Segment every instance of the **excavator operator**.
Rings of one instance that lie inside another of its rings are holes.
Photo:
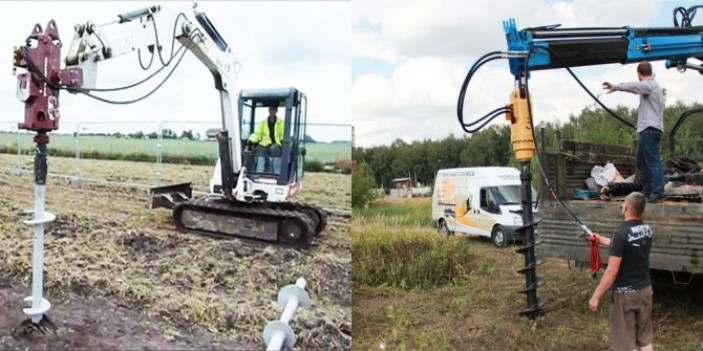
[[[264,167],[266,172],[271,172],[273,163],[274,173],[277,173],[276,166],[280,161],[281,151],[282,140],[284,135],[284,122],[276,116],[278,109],[278,102],[272,102],[268,104],[269,117],[266,120],[261,122],[254,133],[249,137],[248,142],[249,146],[254,148],[253,153],[253,157],[249,159],[249,169],[253,169],[258,172],[262,166],[257,162],[258,167],[254,167],[253,163],[262,157],[266,160]],[[270,158],[276,158],[271,162]],[[279,162],[275,162],[277,159]]]

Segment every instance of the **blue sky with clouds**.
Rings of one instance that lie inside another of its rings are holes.
[[[506,49],[501,21],[514,17],[519,28],[559,23],[566,27],[607,26],[673,26],[672,12],[675,6],[691,6],[694,2],[641,0],[636,2],[621,0],[605,2],[598,0],[550,1],[531,0],[513,1],[463,1],[443,0],[430,2],[414,0],[399,2],[379,0],[354,0],[352,55],[353,113],[357,144],[363,146],[387,144],[398,138],[408,141],[427,138],[436,139],[452,134],[461,135],[454,111],[459,88],[465,73],[478,56],[489,51]],[[563,69],[535,72],[531,81],[537,118],[552,121],[563,121],[592,102]],[[480,115],[504,103],[512,87],[512,77],[508,72],[506,61],[485,65],[470,86],[466,113]],[[658,80],[671,92],[672,100],[700,101],[701,97],[695,86],[700,84],[698,75],[692,73],[680,74],[672,70],[665,70],[662,61],[654,64]],[[600,83],[606,80],[619,81],[636,79],[633,66],[605,65],[574,69],[590,88],[600,94]],[[637,99],[623,94],[613,94],[602,98],[609,105],[636,106]],[[695,22],[702,23],[703,13]]]
[[[365,74],[372,74],[387,78],[391,76],[393,69],[399,65],[394,64],[385,60],[361,56],[354,56],[352,59],[352,82],[356,81],[357,78]],[[694,1],[659,1],[657,5],[658,7],[651,18],[646,25],[649,26],[669,26],[673,25],[672,10],[677,6],[682,6],[687,7],[698,3]],[[381,23],[376,23],[372,24],[365,20],[361,20],[353,24],[356,31],[365,30],[372,31],[380,35],[382,27]],[[572,3],[573,1],[547,0],[545,4],[555,4],[561,2],[568,3]],[[621,24],[626,26],[626,23]]]

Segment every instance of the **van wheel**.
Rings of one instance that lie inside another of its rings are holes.
[[[445,221],[444,220],[440,220],[438,230],[439,234],[443,236],[451,236],[452,234],[451,230],[450,232],[447,225]]]
[[[503,227],[499,225],[495,226],[492,232],[491,237],[493,244],[497,247],[506,247],[508,244],[508,240],[507,236]]]

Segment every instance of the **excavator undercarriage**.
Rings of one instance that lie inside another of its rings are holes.
[[[267,242],[295,248],[307,248],[326,226],[328,214],[322,209],[312,205],[292,202],[277,203],[269,202],[242,202],[227,199],[222,196],[211,195],[200,199],[192,199],[192,188],[190,182],[162,187],[152,188],[150,208],[166,207],[173,210],[174,223],[178,232],[193,233],[220,239],[230,239],[235,238],[255,242]]]

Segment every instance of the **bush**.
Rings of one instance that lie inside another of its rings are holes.
[[[447,238],[427,231],[410,228],[405,228],[389,233],[388,227],[380,226],[372,229],[368,227],[364,233],[354,236],[352,242],[352,255],[353,285],[384,286],[390,286],[403,289],[428,288],[458,283],[469,274],[470,251],[466,241],[453,237]]]
[[[336,165],[338,169],[343,173],[341,174],[351,174],[352,168],[351,163],[352,165],[351,160],[347,159],[337,159],[336,161]]]
[[[362,207],[375,198],[375,194],[371,190],[376,187],[375,181],[368,165],[363,161],[359,166],[358,171],[352,175],[352,207],[358,208]]]
[[[324,168],[324,164],[320,161],[315,159],[310,159],[312,160],[305,160],[304,167],[304,171],[309,172],[322,172]]]

